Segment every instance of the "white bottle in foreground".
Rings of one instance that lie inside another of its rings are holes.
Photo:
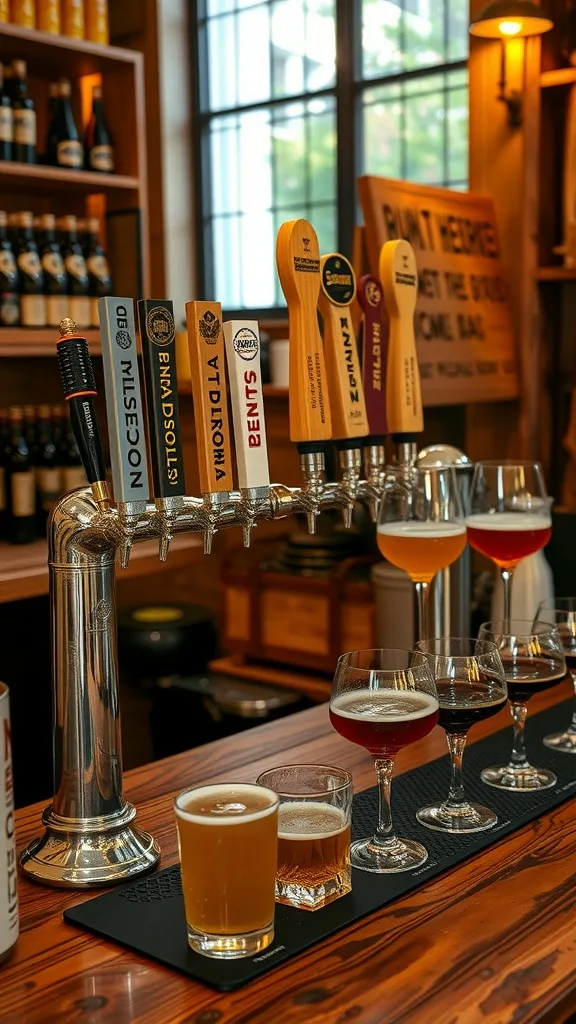
[[[551,601],[554,597],[554,587],[552,570],[545,557],[543,549],[521,560],[513,576],[511,592],[511,619],[534,619],[541,601]],[[503,620],[503,599],[502,584],[499,571],[497,572],[492,600],[491,613],[491,620]]]
[[[19,933],[18,895],[14,816],[14,797],[11,752],[11,741],[8,686],[0,682],[0,916],[0,965],[7,959],[16,943]]]

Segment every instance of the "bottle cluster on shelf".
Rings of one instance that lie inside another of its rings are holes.
[[[29,211],[7,214],[0,210],[0,327],[56,328],[64,317],[70,316],[80,327],[99,326],[98,298],[112,293],[111,278],[106,254],[99,237],[99,222],[97,218],[78,219],[71,214],[56,219],[53,214],[44,214],[37,218]]]
[[[0,0],[0,22],[9,22],[31,29],[36,29],[53,34],[63,34],[76,39],[86,39],[103,44],[109,44],[109,34],[108,0]]]
[[[46,535],[47,521],[53,505],[61,494],[86,483],[86,477],[67,411],[63,406],[39,405],[0,409],[0,537],[13,544],[26,544]]]
[[[94,85],[92,89],[92,111],[83,140],[77,126],[71,101],[72,87],[68,79],[63,78],[49,84],[48,97],[49,109],[48,130],[43,153],[38,153],[36,110],[35,102],[28,94],[26,62],[17,58],[8,66],[0,67],[0,160],[32,164],[38,163],[74,170],[85,169],[105,173],[113,173],[115,166],[114,151],[103,113],[101,85]]]

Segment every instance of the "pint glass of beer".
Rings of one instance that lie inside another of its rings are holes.
[[[280,799],[278,815],[278,864],[276,876],[276,900],[301,909],[315,910],[351,891],[350,845],[353,787],[351,774],[338,767],[304,764],[277,767],[259,775],[258,783],[277,792]]]
[[[274,936],[275,882],[278,841],[278,795],[273,791],[257,785],[223,783],[191,789],[180,794],[175,801],[183,889],[189,944],[193,950],[207,956],[219,958],[236,958],[254,955],[270,944]]]

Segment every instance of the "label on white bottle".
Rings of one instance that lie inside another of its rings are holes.
[[[23,472],[16,472],[11,475],[11,512],[14,517],[28,517],[35,514],[35,478],[34,474],[31,470]]]
[[[84,486],[88,483],[85,471],[83,466],[72,466],[68,467],[63,467],[61,472],[62,478],[62,490],[66,492]]]
[[[76,323],[80,327],[86,327],[90,325],[91,314],[90,305],[90,299],[86,296],[69,296],[69,315]]]
[[[13,130],[14,142],[18,144],[36,146],[37,137],[36,124],[36,114],[34,110],[24,108],[22,109],[16,109],[13,114],[13,122],[14,126]]]
[[[83,148],[80,142],[76,140],[64,140],[57,143],[57,153],[56,157],[58,166],[69,167],[75,169],[80,169],[83,164]]]
[[[111,145],[96,145],[90,150],[89,159],[90,167],[94,170],[101,172],[112,173],[114,170],[114,151]]]
[[[46,304],[45,297],[41,295],[21,295],[20,300],[20,313],[22,326],[27,327],[45,327],[47,322],[46,317]]]
[[[47,325],[51,327],[58,327],[62,319],[68,317],[69,301],[67,296],[46,296],[46,315]]]
[[[60,468],[50,468],[38,467],[36,474],[36,483],[39,493],[39,498],[40,506],[43,511],[50,512],[61,492],[60,486],[61,480]]]

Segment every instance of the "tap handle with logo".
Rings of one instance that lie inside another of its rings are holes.
[[[334,253],[322,257],[320,266],[321,286],[319,297],[319,307],[324,323],[324,352],[332,425],[332,434],[339,448],[358,447],[359,440],[368,434],[368,422],[357,347],[352,324],[351,305],[354,299],[356,290],[354,270],[348,260],[340,254]]]
[[[132,298],[125,298],[108,296],[98,299],[108,428],[114,496],[118,503],[146,502],[150,497],[144,422],[137,352],[133,302]]]
[[[326,374],[323,348],[318,323],[317,308],[320,286],[320,261],[317,235],[310,223],[302,218],[282,224],[277,235],[276,258],[279,278],[288,307],[290,344],[289,349],[290,439],[298,445],[301,454],[324,450],[325,444],[332,436],[331,416],[326,388]]]
[[[220,303],[211,301],[191,301],[186,304],[187,328],[191,370],[194,411],[198,452],[201,493],[227,492],[233,489],[230,430],[228,415],[224,344],[222,330],[222,316]]]
[[[414,314],[418,292],[418,280],[415,254],[411,245],[403,240],[385,242],[381,250],[379,264],[379,274],[390,324],[387,377],[387,410],[389,430],[396,442],[414,441],[417,434],[423,431],[423,415],[419,369],[417,358],[414,328]]]
[[[71,318],[64,318],[60,324],[60,337],[57,343],[57,353],[60,372],[65,397],[69,406],[71,423],[86,474],[96,500],[102,510],[109,506],[109,496],[106,480],[106,473],[100,433],[94,400],[97,393],[92,363],[86,338],[79,333],[76,323]]]
[[[259,329],[257,321],[234,320],[223,323],[223,327],[229,380],[238,473],[238,482],[241,489],[268,487],[270,482],[261,374]]]
[[[362,276],[358,282],[357,296],[359,305],[362,311],[362,375],[368,418],[370,442],[374,444],[383,444],[388,431],[386,396],[388,345],[388,327],[381,283],[375,276],[368,274]]]
[[[159,499],[182,496],[186,493],[179,414],[175,340],[175,327],[172,302],[168,300],[143,299],[138,301],[138,315],[142,348],[147,415],[153,480],[154,498]]]

